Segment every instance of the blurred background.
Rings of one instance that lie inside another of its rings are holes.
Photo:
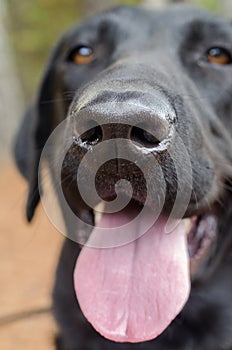
[[[159,8],[172,3],[183,2],[195,4],[209,9],[214,12],[232,17],[232,0],[188,0],[184,1],[168,0],[26,0],[0,0],[0,148],[0,187],[1,191],[0,210],[0,303],[0,350],[23,349],[54,350],[53,339],[56,329],[50,311],[50,292],[52,287],[55,265],[62,241],[61,235],[53,228],[40,208],[32,224],[27,224],[24,215],[24,208],[27,190],[27,186],[14,167],[11,154],[12,142],[26,105],[33,99],[38,84],[47,58],[51,49],[59,36],[69,26],[85,17],[99,12],[103,9],[120,4],[144,4]]]

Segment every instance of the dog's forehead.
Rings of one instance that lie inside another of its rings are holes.
[[[70,43],[79,39],[83,42],[87,42],[93,40],[100,35],[103,39],[107,40],[106,34],[110,31],[109,37],[122,43],[124,38],[130,37],[130,43],[137,42],[146,42],[159,39],[164,43],[164,38],[172,40],[177,35],[181,35],[185,37],[186,32],[198,28],[202,35],[211,33],[212,36],[219,31],[224,37],[232,36],[231,23],[227,20],[219,16],[213,14],[206,10],[189,5],[175,5],[171,6],[166,9],[159,11],[150,10],[142,7],[133,7],[123,6],[109,10],[85,21],[77,28],[74,28],[69,34]]]
[[[206,34],[206,35],[211,34],[213,37],[215,33],[227,37],[231,37],[232,33],[232,25],[230,20],[215,14],[207,10],[190,5],[181,5],[177,5],[171,6],[167,9],[160,13],[160,22],[165,23],[169,31],[182,30],[194,30],[198,29],[199,33],[203,35]]]

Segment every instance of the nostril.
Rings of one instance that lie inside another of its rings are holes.
[[[162,145],[160,144],[164,141],[167,140],[170,132],[170,124],[168,120],[163,118],[158,117],[154,118],[149,122],[142,122],[132,127],[130,137],[133,142],[137,143],[141,146],[148,148],[157,148]]]
[[[131,131],[131,140],[140,144],[141,144],[146,147],[149,148],[157,147],[160,143],[161,139],[160,141],[158,138],[147,131],[142,129],[142,128],[134,126]]]
[[[91,145],[94,145],[102,141],[103,135],[101,127],[98,125],[89,129],[78,137],[81,139],[82,143],[83,142],[87,143]]]

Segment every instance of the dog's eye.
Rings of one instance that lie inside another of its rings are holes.
[[[93,61],[94,57],[94,53],[92,48],[91,47],[82,45],[83,46],[79,46],[73,50],[69,56],[69,59],[74,63],[80,65],[89,64]]]
[[[207,53],[207,58],[210,63],[220,65],[224,65],[231,64],[232,62],[232,57],[229,51],[226,49],[218,47],[212,47],[214,48],[210,48]]]

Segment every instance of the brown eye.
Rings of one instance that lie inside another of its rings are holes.
[[[74,63],[80,65],[90,64],[93,61],[94,57],[93,49],[91,47],[85,46],[80,46],[73,50],[70,56],[70,60]]]
[[[213,64],[222,65],[227,65],[232,63],[232,59],[231,55],[229,51],[223,48],[217,47],[215,47],[208,50],[207,55],[208,61]]]

